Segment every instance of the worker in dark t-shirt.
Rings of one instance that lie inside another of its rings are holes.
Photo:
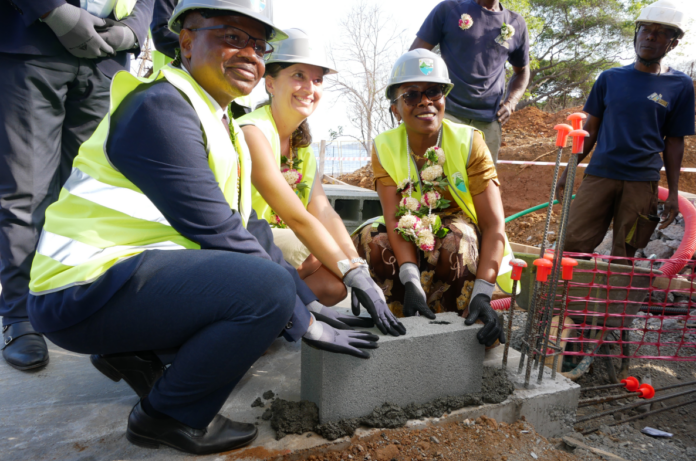
[[[584,109],[589,115],[584,128],[590,135],[578,159],[579,163],[596,147],[582,183],[571,206],[565,250],[590,254],[600,244],[613,220],[613,236],[612,255],[634,257],[636,250],[645,247],[659,222],[662,229],[670,225],[678,214],[678,182],[684,150],[684,136],[695,135],[694,83],[687,75],[662,64],[662,59],[677,46],[684,33],[685,15],[672,0],[660,0],[644,9],[637,20],[634,44],[637,57],[633,64],[608,70],[600,75],[593,88]],[[657,216],[658,186],[663,159],[669,188],[669,194],[661,217]],[[558,181],[557,196],[562,197],[567,170]]]
[[[495,164],[502,141],[502,125],[507,122],[526,89],[530,79],[529,58],[529,43],[526,23],[522,16],[503,7],[498,0],[445,0],[438,4],[424,21],[410,49],[422,48],[431,50],[438,44],[454,87],[447,97],[445,117],[451,121],[475,127],[482,132]],[[509,82],[509,90],[506,98],[505,63],[510,62],[514,73]],[[426,66],[422,71],[429,71]]]

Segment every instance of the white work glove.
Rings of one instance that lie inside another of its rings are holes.
[[[108,44],[116,51],[122,51],[134,49],[137,41],[137,37],[130,27],[120,22],[106,18],[106,23],[107,29],[98,33],[104,40]]]
[[[303,341],[309,345],[319,349],[331,352],[352,355],[356,357],[367,359],[370,358],[370,354],[360,349],[376,349],[379,337],[364,331],[344,330],[338,330],[323,322],[314,319],[307,331],[303,336]]]
[[[403,311],[405,317],[415,316],[417,312],[430,319],[436,319],[435,315],[427,304],[427,298],[420,281],[420,272],[417,266],[412,263],[403,263],[399,270],[399,278],[405,289]]]
[[[73,55],[80,58],[101,58],[114,54],[114,49],[101,38],[98,32],[106,26],[105,20],[92,15],[85,10],[66,3],[56,8],[42,21],[51,28],[63,46]]]

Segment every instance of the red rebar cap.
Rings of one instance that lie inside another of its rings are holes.
[[[571,121],[572,126],[574,130],[582,129],[583,125],[583,121],[587,119],[587,115],[583,113],[573,113],[573,114],[568,115],[567,120]]]
[[[541,282],[547,282],[548,276],[551,271],[553,265],[551,261],[543,258],[539,258],[534,261],[534,265],[537,266],[536,281]]]
[[[637,391],[641,393],[640,398],[647,399],[651,399],[655,396],[655,391],[653,387],[649,384],[642,384]]]
[[[573,268],[578,265],[577,260],[567,257],[563,257],[561,262],[562,270],[562,279],[568,281],[572,280],[573,274]]]
[[[510,261],[510,265],[513,267],[512,271],[511,278],[517,281],[521,280],[523,269],[527,267],[527,263],[524,260],[515,258]]]
[[[554,130],[558,131],[556,141],[556,147],[563,148],[567,146],[567,142],[569,134],[573,129],[573,127],[567,124],[559,124],[554,127]]]
[[[550,261],[553,261],[554,257],[554,254],[549,252],[545,252],[544,256],[543,258]]]
[[[625,384],[626,390],[630,392],[635,392],[638,390],[639,386],[639,382],[637,378],[630,376],[626,378],[619,381],[624,384]]]
[[[578,129],[573,131],[569,134],[573,141],[573,145],[572,154],[579,154],[583,152],[585,139],[587,137],[589,137],[589,133],[584,130]]]

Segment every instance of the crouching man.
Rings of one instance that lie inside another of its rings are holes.
[[[577,161],[582,160],[596,147],[577,195],[571,206],[565,251],[592,253],[601,242],[613,220],[612,256],[634,257],[636,250],[646,247],[660,219],[657,215],[659,174],[664,162],[669,190],[662,217],[661,229],[670,225],[678,214],[678,182],[684,150],[684,136],[694,135],[694,82],[685,74],[662,64],[663,58],[677,46],[685,31],[686,16],[672,0],[659,0],[643,9],[637,21],[634,42],[636,60],[633,64],[604,71],[595,83],[584,109],[590,115],[584,127],[590,135]],[[557,191],[560,200],[565,185],[567,170],[560,179]]]
[[[29,314],[33,326],[61,348],[91,355],[95,366],[114,381],[125,379],[142,398],[130,413],[126,437],[134,444],[153,448],[163,444],[194,454],[222,452],[246,445],[258,435],[255,425],[231,421],[218,413],[235,386],[280,333],[293,342],[303,337],[316,347],[366,358],[370,356],[359,348],[376,348],[376,336],[351,330],[337,318],[325,318],[331,325],[315,319],[308,309],[326,311],[273,244],[269,226],[256,218],[251,206],[250,157],[241,131],[224,110],[234,98],[249,94],[264,74],[263,56],[273,48],[269,41],[285,37],[263,13],[263,4],[249,0],[181,0],[170,21],[170,28],[180,34],[181,60],[165,67],[154,80],[144,83],[124,71],[114,76],[109,113],[89,140],[81,146],[59,200],[49,208],[31,274]],[[171,366],[165,370],[155,351],[177,350]],[[387,309],[382,297],[368,289],[362,299]]]

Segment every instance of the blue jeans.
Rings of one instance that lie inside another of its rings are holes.
[[[145,253],[142,263],[122,288],[99,310],[85,320],[71,327],[45,335],[61,348],[80,353],[99,354],[178,349],[171,365],[153,388],[148,398],[155,409],[189,426],[197,428],[205,427],[219,411],[233,389],[247,371],[278,336],[291,318],[295,304],[296,287],[288,271],[274,262],[238,253],[214,250],[186,250],[164,251],[150,250]]]

